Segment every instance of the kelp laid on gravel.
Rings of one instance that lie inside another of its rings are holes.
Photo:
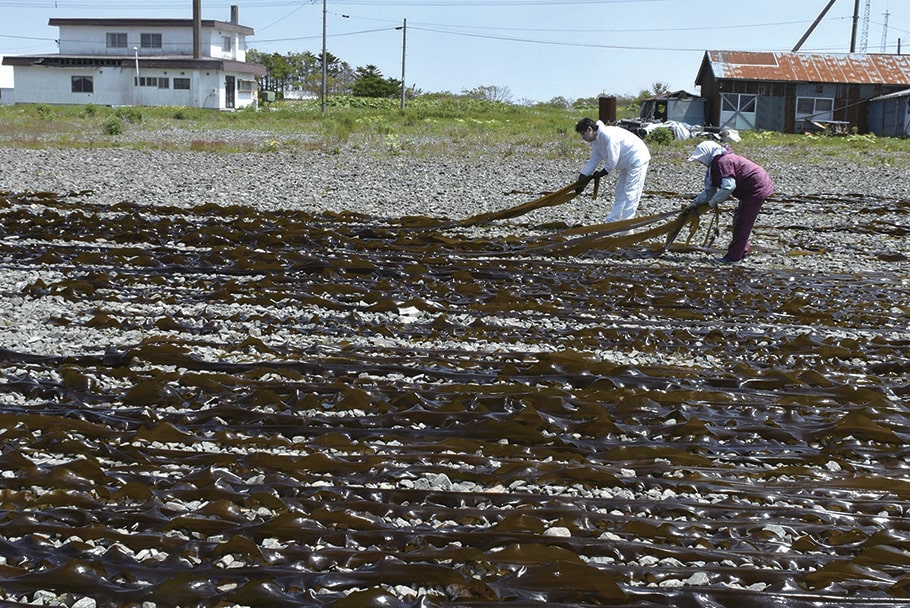
[[[94,206],[87,195],[24,193],[0,201],[0,262],[5,273],[1,332],[20,337],[2,340],[0,388],[0,595],[5,600],[31,599],[38,591],[96,598],[99,605],[426,606],[550,605],[555,606],[881,606],[910,605],[910,483],[907,476],[910,376],[910,279],[894,272],[831,273],[749,267],[710,267],[655,261],[650,245],[572,256],[526,252],[554,234],[523,225],[433,229],[433,221],[392,221],[356,214],[313,214],[211,205],[188,208],[134,205]],[[878,200],[904,223],[866,221],[851,228],[859,233],[905,238],[907,202]]]

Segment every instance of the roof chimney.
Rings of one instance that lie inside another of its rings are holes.
[[[239,25],[239,10],[238,5],[231,5],[231,12],[230,23],[234,25]]]
[[[201,0],[193,0],[193,55],[194,59],[199,60],[201,59]]]

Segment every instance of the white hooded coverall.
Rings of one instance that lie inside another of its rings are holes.
[[[635,134],[621,127],[609,126],[598,120],[596,124],[598,128],[596,138],[591,144],[591,155],[581,173],[591,176],[603,162],[603,169],[610,173],[615,173],[614,203],[605,221],[608,223],[635,217],[642,193],[651,156],[645,143]]]

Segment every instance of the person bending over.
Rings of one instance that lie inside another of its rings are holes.
[[[586,117],[581,119],[576,125],[575,129],[586,143],[592,144],[590,157],[579,175],[576,194],[581,194],[591,179],[615,172],[616,176],[613,205],[605,220],[607,223],[634,218],[637,212],[651,157],[649,150],[645,144],[637,135],[621,127],[609,126]]]
[[[747,158],[734,154],[730,148],[711,141],[704,141],[697,145],[689,160],[699,162],[707,167],[703,191],[694,198],[691,205],[706,204],[713,208],[731,196],[738,199],[739,203],[734,213],[732,232],[732,238],[726,253],[719,261],[726,263],[735,263],[741,261],[749,252],[749,238],[762,205],[774,191],[774,184],[765,169]]]

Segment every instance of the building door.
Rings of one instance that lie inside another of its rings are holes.
[[[721,98],[720,127],[728,127],[739,130],[754,130],[756,123],[756,102],[757,96],[753,94],[722,93]]]
[[[225,107],[233,109],[235,106],[235,76],[225,76]]]
[[[882,126],[881,133],[875,133],[881,135],[892,137],[898,137],[902,135],[903,131],[903,119],[899,115],[900,105],[900,100],[888,99],[875,104],[876,109],[882,114],[881,121]]]

